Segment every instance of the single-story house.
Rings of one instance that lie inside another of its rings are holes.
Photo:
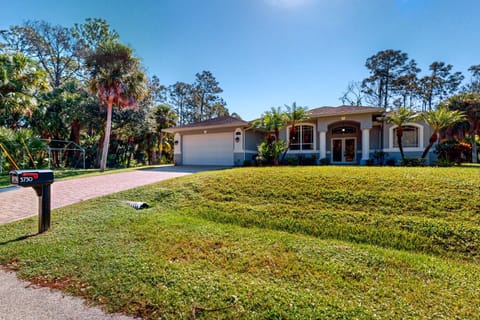
[[[298,124],[296,128],[296,137],[288,152],[287,157],[295,156],[310,157],[318,160],[325,159],[332,164],[365,164],[381,152],[385,152],[385,159],[390,159],[398,162],[401,158],[396,137],[397,126],[387,123],[385,109],[377,107],[355,106],[348,106],[330,107],[326,106],[309,110],[310,119]],[[265,132],[252,128],[251,123],[231,116],[224,116],[200,122],[171,128],[164,130],[174,134],[174,161],[176,165],[206,165],[239,166],[244,164],[245,160],[252,161],[258,153],[257,148],[265,136]],[[431,132],[430,127],[421,121],[404,124],[402,142],[405,156],[419,158],[428,142]],[[288,141],[289,127],[282,129],[279,138]],[[433,147],[426,159],[429,164],[436,158]]]

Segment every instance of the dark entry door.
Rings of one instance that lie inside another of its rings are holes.
[[[339,139],[332,139],[332,162],[343,163],[351,163],[355,162],[356,148],[356,138],[343,138]]]

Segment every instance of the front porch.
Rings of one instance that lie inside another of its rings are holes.
[[[359,121],[345,120],[339,121],[330,121],[318,123],[319,147],[319,155],[320,159],[326,159],[333,164],[366,164],[369,159],[371,159],[372,147],[375,150],[379,148],[378,141],[380,134],[380,127],[375,127],[371,126],[366,127]]]
[[[366,164],[368,160],[373,158],[374,151],[379,151],[384,149],[384,140],[385,138],[383,133],[384,125],[382,116],[384,112],[383,108],[371,107],[342,106],[340,107],[321,107],[310,111],[311,120],[298,124],[295,131],[301,133],[295,137],[297,140],[294,148],[290,148],[288,154],[292,156],[301,156],[314,155],[319,159],[321,163],[342,164]],[[286,129],[284,139],[289,142],[289,128]]]

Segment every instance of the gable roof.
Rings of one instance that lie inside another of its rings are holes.
[[[337,115],[350,114],[354,114],[377,113],[381,113],[385,111],[384,109],[379,107],[363,106],[348,106],[345,105],[336,107],[325,106],[309,110],[308,113],[313,117],[324,117]]]
[[[164,129],[165,132],[171,133],[214,128],[250,127],[251,123],[232,116],[221,116],[219,117],[185,125]],[[306,111],[313,118],[319,118],[339,115],[356,114],[380,114],[385,112],[385,109],[379,107],[365,106],[351,106],[343,105],[338,107],[324,106]]]
[[[181,126],[174,127],[166,129],[164,131],[173,133],[175,132],[192,130],[197,129],[205,129],[215,127],[215,128],[230,127],[242,127],[249,126],[249,123],[243,120],[230,116],[221,116],[219,117],[210,119],[199,122],[189,124]]]

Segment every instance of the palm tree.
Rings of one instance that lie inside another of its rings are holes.
[[[260,128],[266,130],[269,136],[273,139],[278,140],[279,136],[280,129],[284,127],[286,123],[285,113],[281,109],[280,107],[276,108],[272,107],[270,111],[264,112],[260,119],[254,120],[252,126],[255,128]]]
[[[405,158],[402,142],[403,132],[403,127],[407,122],[415,120],[418,116],[410,110],[401,106],[398,110],[391,112],[387,119],[387,122],[397,125],[397,131],[396,133],[397,137],[397,141],[401,155],[403,161]]]
[[[29,168],[37,165],[39,159],[45,158],[46,144],[36,136],[31,129],[22,128],[14,130],[0,127],[0,156],[4,155],[11,165],[11,168],[15,168],[17,165],[22,168]],[[4,164],[0,162],[0,167]],[[3,168],[0,168],[0,172],[4,169]]]
[[[469,130],[469,134],[471,138],[472,144],[472,162],[477,164],[478,160],[478,152],[476,144],[476,135],[480,135],[480,93],[470,92],[472,93],[463,93],[450,97],[447,101],[442,104],[446,107],[451,110],[457,110],[465,112],[465,116],[468,123]]]
[[[159,153],[158,159],[161,161],[164,142],[163,135],[164,134],[163,129],[175,126],[177,121],[178,117],[174,111],[167,105],[157,105],[152,111],[152,115],[154,122],[155,126],[155,130],[158,138],[157,141],[157,149]],[[156,152],[153,153],[156,159]],[[154,159],[154,163],[157,161]]]
[[[280,107],[276,108],[272,107],[270,111],[266,111],[258,120],[253,121],[252,126],[254,128],[262,129],[267,131],[267,135],[266,140],[267,148],[271,153],[273,157],[273,161],[276,166],[278,163],[278,157],[281,153],[285,147],[284,142],[279,140],[279,135],[280,131],[286,124],[286,119],[285,114]]]
[[[425,123],[429,124],[433,132],[429,140],[429,143],[422,154],[421,158],[425,158],[433,144],[438,141],[440,131],[453,125],[466,119],[463,112],[456,110],[449,110],[445,107],[440,107],[435,110],[431,110],[422,114],[421,118]]]
[[[35,62],[20,53],[16,53],[8,54],[0,54],[0,124],[12,128],[16,128],[20,126],[19,121],[23,115],[31,115],[38,104],[36,99],[39,92],[48,90],[48,86],[45,72],[36,66]]]
[[[109,41],[97,47],[97,50],[86,58],[86,63],[90,70],[91,79],[89,85],[90,90],[96,93],[100,103],[106,104],[107,108],[107,117],[103,147],[102,151],[100,168],[101,172],[105,171],[110,139],[113,105],[121,107],[135,107],[137,102],[145,97],[146,91],[146,77],[141,69],[139,60],[134,56],[131,48],[114,41]]]
[[[293,102],[291,107],[287,105],[285,105],[287,112],[285,112],[285,118],[287,127],[290,126],[289,138],[287,147],[285,149],[282,157],[282,161],[283,161],[287,153],[290,148],[296,133],[296,128],[297,124],[310,118],[306,108],[304,107],[297,107],[296,102]]]

